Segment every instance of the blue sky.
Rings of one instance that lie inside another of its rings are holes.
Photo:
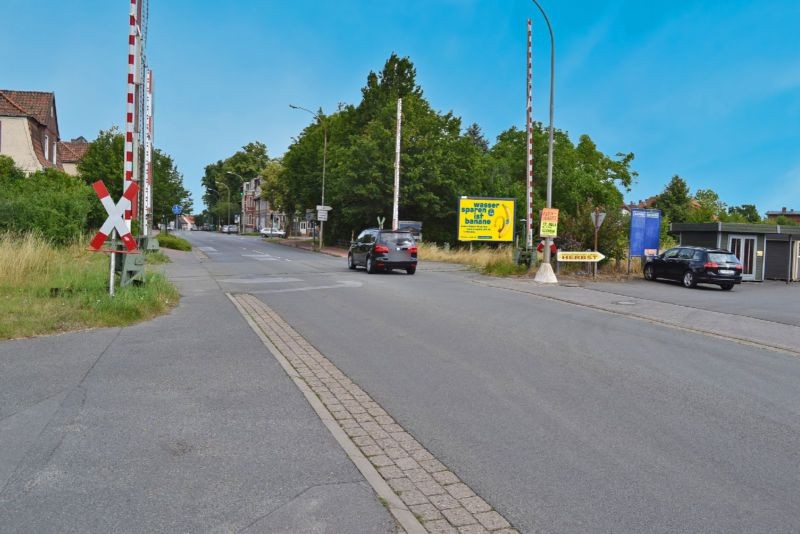
[[[357,103],[368,72],[379,69],[393,51],[414,61],[419,83],[434,108],[461,116],[464,126],[477,121],[490,141],[509,126],[525,127],[525,27],[528,16],[534,23],[534,119],[547,122],[549,39],[541,16],[527,0],[263,1],[150,0],[148,55],[156,84],[155,145],[173,156],[199,209],[203,168],[253,140],[266,142],[271,156],[280,156],[311,117],[288,107],[289,103],[330,112],[340,103]],[[607,153],[634,152],[638,181],[625,199],[638,200],[660,192],[675,173],[686,179],[692,189],[713,188],[728,205],[755,203],[761,212],[788,207],[800,210],[800,2],[793,0],[642,1],[638,0],[541,0],[553,24],[556,40],[556,126],[569,131],[573,139],[586,132]],[[94,137],[98,130],[122,124],[126,105],[127,0],[3,0],[0,10],[0,88],[55,91],[62,137]]]

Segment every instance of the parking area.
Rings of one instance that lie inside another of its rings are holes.
[[[796,326],[800,326],[800,283],[789,283],[776,281],[754,282],[745,282],[736,286],[732,291],[722,291],[718,286],[700,285],[693,289],[686,289],[680,282],[664,281],[650,281],[634,279],[626,282],[598,282],[585,284],[586,288],[615,294],[711,311],[744,316]]]

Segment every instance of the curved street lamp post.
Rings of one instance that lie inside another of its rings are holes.
[[[536,6],[542,14],[547,25],[551,42],[550,73],[549,128],[548,154],[547,177],[547,190],[546,203],[548,208],[552,208],[552,191],[553,157],[554,131],[553,127],[554,107],[554,74],[555,52],[554,38],[552,28],[549,20],[545,12],[537,0],[531,0]],[[542,281],[556,282],[555,276],[552,272],[551,259],[551,250],[552,238],[547,236],[544,251],[544,260],[537,273],[537,279],[542,273]]]
[[[327,120],[321,115],[303,107],[289,104],[289,108],[306,111],[310,114],[322,124],[324,137],[323,148],[322,186],[321,189],[321,205],[325,207],[325,186],[326,170],[327,148],[327,143],[328,139],[327,132]],[[320,221],[319,241],[318,246],[321,251],[323,244],[323,239],[324,221]]]

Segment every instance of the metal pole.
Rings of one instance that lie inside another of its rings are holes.
[[[532,139],[533,135],[532,110],[532,31],[531,20],[527,19],[527,83],[526,90],[527,94],[526,109],[526,131],[527,135],[526,149],[527,153],[526,160],[526,171],[527,175],[526,190],[526,236],[525,245],[526,251],[532,251],[533,247],[533,169],[533,143]]]
[[[399,205],[400,169],[401,132],[402,110],[402,98],[398,98],[397,107],[396,141],[396,153],[394,179],[393,217],[392,222],[392,228],[395,232],[399,226]]]
[[[322,184],[321,206],[325,207],[325,191],[326,169],[327,147],[327,121],[321,121],[323,124],[324,141],[323,150],[323,161]],[[323,242],[324,221],[320,221],[319,247],[321,251],[322,249],[324,241]]]
[[[549,117],[548,165],[547,170],[547,207],[552,208],[552,184],[553,162],[553,154],[554,132],[553,126],[554,118],[554,73],[555,51],[553,31],[547,15],[537,0],[531,0],[541,12],[547,25],[549,31],[551,43],[550,88]],[[551,258],[550,245],[552,241],[552,237],[547,237],[544,253],[544,263],[549,263]]]
[[[598,206],[595,208],[594,231],[594,251],[597,252],[598,250],[598,233],[599,227],[598,223],[599,219],[599,214],[600,210]],[[594,262],[593,269],[593,278],[596,278],[598,262]]]

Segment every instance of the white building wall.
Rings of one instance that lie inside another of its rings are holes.
[[[2,131],[0,134],[0,154],[11,157],[14,161],[16,166],[29,173],[42,170],[42,167],[38,160],[35,153],[30,135],[29,123],[27,117],[11,117],[1,116],[0,120]]]

